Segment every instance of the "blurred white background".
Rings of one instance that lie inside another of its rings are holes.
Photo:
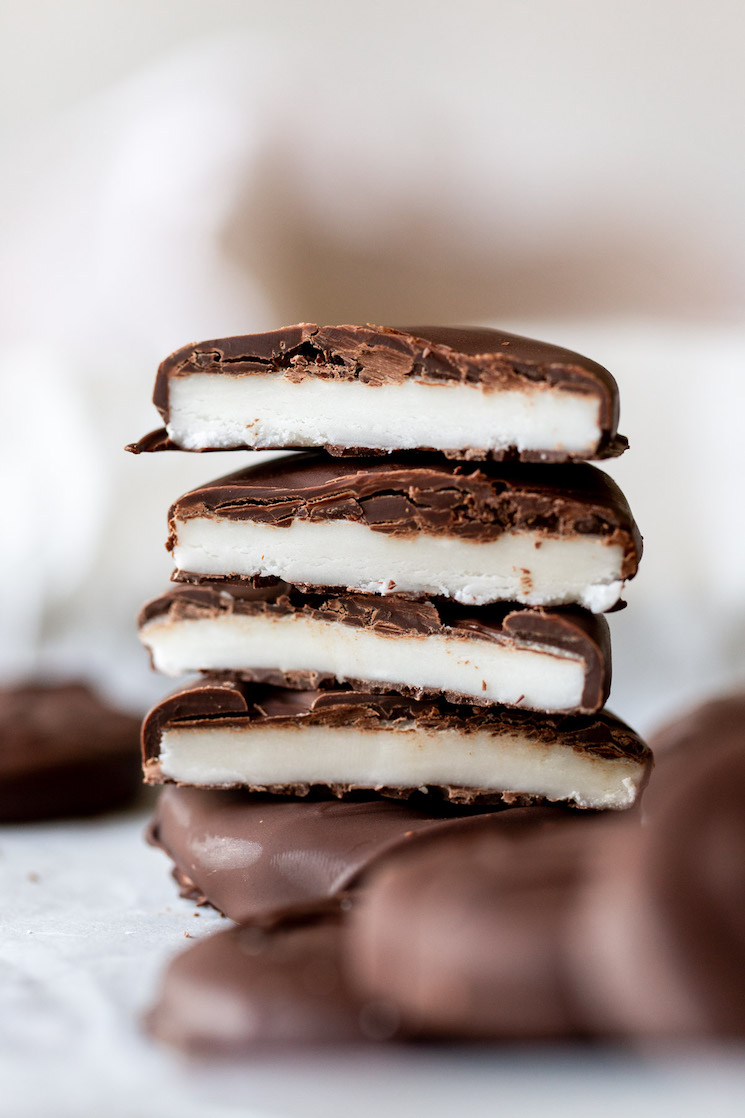
[[[0,464],[4,507],[0,617],[0,679],[41,671],[88,675],[119,701],[139,709],[172,685],[150,673],[135,635],[135,612],[167,583],[166,511],[176,495],[247,460],[245,454],[130,457],[121,447],[159,423],[149,400],[157,362],[185,342],[299,321],[489,323],[569,345],[609,366],[618,379],[629,452],[609,468],[626,492],[647,541],[641,573],[628,590],[629,609],[611,617],[615,663],[612,707],[646,732],[683,702],[745,680],[745,329],[741,314],[745,289],[745,5],[739,0],[375,0],[1,0],[0,144]],[[337,1115],[494,1113],[496,1105],[535,1114],[607,1115],[743,1114],[743,1061],[720,1052],[666,1063],[619,1054],[432,1051],[266,1060],[211,1072],[170,1059],[141,1036],[138,1025],[166,956],[217,921],[176,899],[161,855],[140,843],[142,816],[3,832],[0,861],[5,911],[0,947],[6,1026],[0,1054],[4,1115]]]
[[[458,5],[384,0],[371,4],[325,0],[4,0],[0,117],[4,171],[0,195],[0,404],[4,420],[0,451],[6,512],[0,669],[6,678],[40,670],[88,674],[123,702],[137,707],[169,687],[150,674],[134,635],[134,615],[144,600],[160,592],[170,572],[164,545],[167,506],[179,493],[246,460],[243,455],[128,457],[121,446],[158,424],[149,400],[156,364],[184,342],[300,321],[490,323],[569,345],[609,366],[619,381],[628,454],[609,468],[626,492],[647,542],[641,573],[628,590],[629,609],[611,618],[616,663],[612,707],[646,731],[677,705],[745,677],[744,374],[745,198],[745,8],[739,0],[462,0]]]

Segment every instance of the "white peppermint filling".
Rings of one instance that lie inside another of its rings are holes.
[[[269,669],[328,672],[340,682],[350,679],[455,692],[480,699],[550,712],[576,710],[581,704],[584,685],[584,665],[581,659],[537,646],[523,647],[476,639],[455,639],[442,635],[387,635],[371,630],[295,614],[280,615],[232,613],[212,618],[155,618],[142,627],[139,637],[152,653],[154,668],[172,677],[195,671]]]
[[[610,760],[585,754],[558,743],[542,744],[516,731],[494,734],[482,730],[467,734],[454,730],[424,730],[411,724],[371,730],[325,726],[175,726],[163,732],[159,758],[163,776],[185,784],[223,786],[238,784],[262,787],[298,783],[321,784],[349,784],[361,788],[450,786],[527,794],[575,803],[586,808],[625,809],[634,803],[645,768],[632,760]]]
[[[412,379],[396,384],[372,386],[359,381],[333,381],[310,376],[294,382],[282,373],[243,375],[198,373],[170,378],[168,436],[184,449],[337,445],[389,450],[427,447],[456,450],[470,448],[499,451],[513,446],[522,451],[554,451],[588,457],[594,453],[601,438],[598,397],[540,384],[520,389],[484,389],[478,386],[421,383]]]
[[[314,522],[296,520],[286,527],[246,520],[199,516],[175,522],[176,543],[172,554],[177,569],[205,576],[275,576],[293,584],[340,587],[382,595],[395,591],[409,594],[446,596],[467,605],[481,605],[496,601],[514,601],[535,606],[577,603],[595,612],[605,612],[617,602],[623,588],[622,574],[623,548],[592,535],[549,538],[535,532],[505,532],[493,541],[476,542],[451,536],[416,533],[398,536],[373,531],[365,524],[341,520]]]

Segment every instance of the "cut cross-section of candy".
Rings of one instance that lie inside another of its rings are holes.
[[[453,702],[512,706],[553,712],[592,713],[601,708],[608,695],[611,668],[608,626],[604,618],[575,608],[536,610],[513,605],[483,607],[479,610],[450,603],[419,602],[399,597],[355,594],[301,594],[284,584],[265,588],[231,585],[229,590],[204,584],[176,586],[144,607],[140,616],[140,639],[149,650],[154,668],[172,676],[194,672],[219,672],[250,680],[306,690],[345,682],[363,690],[391,690],[415,696],[441,695]]]
[[[641,538],[623,494],[607,475],[587,464],[556,466],[450,463],[433,456],[397,455],[387,459],[335,460],[313,451],[262,463],[204,485],[180,498],[170,510],[170,539],[178,580],[277,578],[301,587],[327,587],[412,597],[443,596],[472,606],[507,600],[535,606],[578,604],[598,613],[611,609],[619,600],[625,580],[635,575],[641,553]]]
[[[213,340],[183,347],[164,361],[158,371],[153,399],[166,427],[128,448],[136,452],[167,449],[205,450],[321,447],[336,455],[431,449],[458,458],[506,458],[551,462],[609,457],[623,452],[627,441],[617,433],[619,392],[608,370],[570,350],[493,329],[425,326],[399,328],[302,324],[266,333]]]
[[[246,787],[255,791],[304,795],[317,786],[340,796],[366,791],[399,797],[423,790],[435,791],[452,801],[467,803],[561,801],[583,808],[624,809],[633,805],[648,778],[651,753],[630,728],[606,712],[590,717],[551,716],[498,708],[461,707],[399,696],[343,691],[307,692],[209,680],[165,699],[148,716],[142,728],[145,777],[149,783],[172,782],[201,787]]]

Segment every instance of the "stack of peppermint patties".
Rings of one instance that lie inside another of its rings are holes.
[[[169,676],[200,675],[149,713],[142,730],[146,781],[177,784],[207,833],[209,810],[239,829],[260,796],[267,806],[365,800],[390,826],[390,801],[401,801],[399,830],[450,805],[494,807],[550,801],[590,809],[630,809],[647,781],[650,753],[631,729],[603,709],[610,686],[610,645],[604,613],[616,606],[641,557],[641,538],[623,495],[609,477],[586,461],[618,455],[627,443],[617,432],[617,385],[606,369],[570,351],[490,329],[300,325],[277,331],[186,346],[160,365],[153,399],[166,425],[132,450],[302,450],[255,464],[236,454],[238,470],[176,499],[168,515],[175,586],[142,610],[139,632],[156,668]],[[201,867],[176,857],[177,835],[169,845],[183,884],[193,885]],[[219,790],[199,799],[191,789]],[[292,826],[282,832],[292,849]]]

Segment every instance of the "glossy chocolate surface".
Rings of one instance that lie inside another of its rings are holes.
[[[366,869],[381,857],[406,848],[418,835],[467,829],[487,810],[456,807],[420,797],[411,802],[379,798],[356,801],[297,799],[259,796],[240,791],[204,790],[170,785],[162,789],[148,833],[148,841],[164,850],[174,863],[174,876],[183,894],[200,904],[207,903],[238,922],[272,921],[325,906],[335,911]]]

